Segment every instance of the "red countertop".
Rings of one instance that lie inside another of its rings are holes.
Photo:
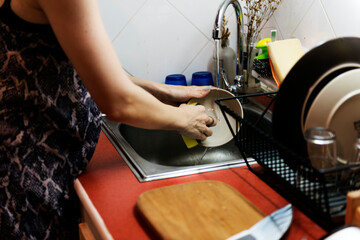
[[[152,239],[154,236],[137,214],[135,207],[137,199],[142,193],[148,190],[165,186],[194,181],[205,180],[216,180],[224,182],[234,187],[262,211],[267,215],[289,203],[285,199],[258,178],[245,167],[235,168],[168,179],[140,183],[102,131],[99,142],[93,157],[86,170],[78,179],[95,207],[102,218],[107,228],[114,239]],[[299,210],[293,206],[293,222],[285,238],[293,240],[300,239],[318,239],[325,235],[326,231],[311,220]]]

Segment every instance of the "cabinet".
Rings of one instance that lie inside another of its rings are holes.
[[[78,179],[74,183],[74,187],[77,194],[80,200],[81,216],[81,222],[79,225],[79,236],[80,240],[113,240],[113,238],[106,227],[101,217],[94,206],[83,187]]]

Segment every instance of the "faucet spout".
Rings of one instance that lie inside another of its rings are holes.
[[[236,75],[243,75],[243,34],[244,30],[242,9],[238,0],[225,0],[219,7],[217,15],[215,21],[213,32],[213,39],[215,40],[216,56],[216,83],[217,87],[224,85],[220,80],[221,75],[220,58],[220,50],[221,48],[219,43],[223,35],[222,26],[221,28],[223,22],[223,18],[227,9],[229,5],[233,6],[235,11],[237,24],[237,48],[236,52],[237,56],[236,67]]]

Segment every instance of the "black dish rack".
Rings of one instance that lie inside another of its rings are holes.
[[[355,170],[359,168],[360,164],[343,166],[328,170],[320,171],[312,167],[308,160],[299,156],[279,142],[275,140],[271,133],[264,131],[258,127],[258,123],[262,121],[266,113],[275,101],[277,92],[270,92],[266,93],[252,94],[226,98],[221,98],[214,100],[219,106],[230,129],[237,145],[249,169],[262,180],[302,211],[326,230],[329,231],[339,226],[344,224],[344,218],[346,206],[346,192],[359,188],[359,178],[360,172]],[[246,116],[242,118],[226,106],[225,102],[236,98],[243,103],[250,99],[266,95],[272,98],[260,117],[256,122],[251,122],[247,121]],[[233,117],[236,121],[236,127],[231,127],[229,120],[229,116]],[[344,174],[353,177],[345,183],[341,180]],[[247,158],[254,158],[258,164],[250,165]],[[328,181],[330,175],[338,179],[335,181]],[[297,164],[289,166],[289,159]]]

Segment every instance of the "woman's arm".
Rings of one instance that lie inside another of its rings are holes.
[[[138,86],[130,79],[122,68],[114,49],[102,23],[96,0],[38,0],[39,4],[44,12],[58,39],[65,52],[73,64],[85,85],[102,112],[107,114],[108,117],[114,120],[139,127],[151,129],[159,129],[178,130],[183,134],[190,137],[202,140],[213,133],[206,125],[211,123],[212,119],[205,114],[205,109],[200,106],[188,106],[174,107],[163,103],[143,89],[151,90],[151,83],[144,81],[136,82],[143,87]],[[153,87],[160,86],[154,83]]]
[[[163,102],[170,105],[177,106],[182,103],[192,98],[202,98],[206,96],[209,92],[210,86],[199,87],[197,86],[186,86],[188,87],[183,86],[167,85],[135,77],[131,76],[130,75],[130,79],[137,85],[141,87],[150,93],[158,99]]]

